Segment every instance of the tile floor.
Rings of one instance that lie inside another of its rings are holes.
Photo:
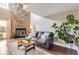
[[[8,49],[7,46],[7,40],[1,40],[0,43],[0,55],[9,55],[10,54]]]
[[[2,40],[0,42],[0,55],[25,55],[25,49],[26,48],[22,47],[19,49],[17,49],[17,43],[14,39],[13,41],[11,40],[12,41]],[[49,53],[43,50],[36,47],[34,52],[34,50],[29,51],[27,54],[28,55],[51,55],[51,53]]]

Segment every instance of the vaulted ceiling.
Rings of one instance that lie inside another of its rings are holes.
[[[28,3],[30,4],[25,3],[24,5],[24,9],[31,12],[41,16],[45,16],[58,13],[60,12],[69,11],[74,9],[78,9],[79,8],[79,4],[77,3]]]
[[[60,13],[61,12],[68,11],[76,9],[79,9],[79,3],[24,3],[24,8],[25,10],[36,14],[42,16],[47,16],[53,14]],[[8,18],[10,14],[9,15],[9,10],[5,10],[5,9],[0,7],[0,18],[7,18],[8,20]],[[3,15],[4,15],[4,16],[3,17]]]

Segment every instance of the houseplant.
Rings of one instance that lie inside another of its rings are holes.
[[[18,38],[17,33],[13,33],[13,38],[15,38],[13,39]]]
[[[65,41],[65,43],[69,43],[69,39],[71,39],[71,41],[74,37],[76,45],[79,45],[79,36],[78,38],[79,34],[76,33],[79,31],[79,25],[78,27],[79,23],[78,21],[74,19],[73,15],[69,15],[67,18],[67,22],[63,22],[59,27],[55,22],[52,27],[53,29],[54,27],[55,31],[54,37],[58,39],[61,39]]]

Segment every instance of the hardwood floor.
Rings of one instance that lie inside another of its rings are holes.
[[[76,53],[78,52],[72,49],[67,48],[59,46],[54,44],[52,48],[50,49],[49,49],[38,47],[46,51],[55,55],[79,55]]]
[[[1,40],[0,43],[0,55],[25,55],[25,48],[23,46],[18,49],[17,42],[16,40],[8,40],[10,41],[5,40]],[[27,55],[51,55],[51,54],[45,51],[38,48],[37,47],[36,45],[35,50],[33,49],[27,52]]]

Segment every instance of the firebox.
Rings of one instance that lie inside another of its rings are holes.
[[[17,38],[20,38],[25,37],[26,33],[26,28],[16,28],[15,33],[17,34]]]

